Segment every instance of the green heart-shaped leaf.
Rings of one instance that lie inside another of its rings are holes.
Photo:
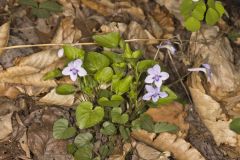
[[[114,95],[110,98],[112,99],[110,101],[109,99],[105,97],[101,97],[98,101],[98,104],[105,107],[118,107],[124,100],[122,96],[118,95]]]
[[[80,129],[88,128],[93,126],[97,124],[102,121],[102,120],[104,116],[104,112],[103,108],[98,106],[93,109],[93,106],[91,102],[89,102],[85,101],[87,102],[83,102],[77,107],[76,111],[76,115],[77,125],[78,125]]]
[[[31,14],[39,18],[47,18],[51,15],[49,11],[44,9],[36,8],[32,8],[31,10]]]
[[[62,6],[57,3],[58,2],[50,1],[47,1],[40,3],[39,8],[45,9],[50,11],[53,12],[59,12],[63,11]]]
[[[137,71],[140,73],[147,71],[147,69],[151,67],[156,64],[157,64],[157,62],[153,60],[141,60],[143,61],[139,61],[137,64]]]
[[[85,68],[90,72],[94,73],[95,72],[104,68],[104,67],[108,67],[110,63],[110,61],[105,55],[95,52],[89,52],[85,58],[84,63]]]
[[[204,15],[206,10],[206,6],[204,2],[199,2],[194,9],[192,13],[192,16],[198,20],[203,20],[204,19]]]
[[[231,123],[230,122],[229,128],[238,134],[240,134],[240,118],[234,118]]]
[[[93,156],[92,152],[93,148],[93,145],[92,144],[88,144],[86,145],[78,148],[78,149],[74,154],[74,159],[77,160],[92,160]]]
[[[120,62],[122,63],[113,63],[112,65],[114,72],[118,75],[123,76],[126,72],[127,68],[127,64],[124,62]]]
[[[110,48],[114,48],[118,47],[120,39],[121,39],[120,34],[119,32],[110,32],[112,33],[108,33],[103,35],[94,35],[93,38],[97,44],[98,44],[104,47]]]
[[[157,103],[159,105],[167,104],[171,103],[176,100],[178,99],[178,97],[171,89],[166,86],[162,86],[162,91],[167,93],[168,95],[168,97],[164,98],[160,98]]]
[[[69,84],[63,84],[56,87],[56,93],[62,95],[66,95],[73,94],[76,90],[76,89],[73,85]]]
[[[225,12],[225,10],[221,2],[220,1],[216,1],[215,4],[215,8],[219,14],[221,18],[222,16]]]
[[[112,63],[120,63],[124,61],[124,60],[121,54],[116,53],[109,51],[103,51],[102,53],[110,59]]]
[[[206,23],[209,25],[213,25],[218,21],[220,17],[218,12],[214,9],[213,8],[209,8],[207,11],[206,16]]]
[[[84,59],[85,51],[82,49],[78,48],[68,45],[64,45],[63,47],[64,51],[64,55],[70,60],[81,59],[83,60]]]
[[[119,129],[119,131],[121,135],[124,140],[128,140],[130,136],[130,132],[129,128],[125,128],[124,126],[120,126]]]
[[[103,123],[103,128],[100,129],[100,132],[105,135],[115,135],[116,134],[116,130],[117,130],[115,126],[115,125],[110,122],[107,121]]]
[[[111,114],[112,122],[115,123],[123,124],[127,123],[127,122],[129,118],[128,114],[124,113],[126,114],[122,114],[122,109],[120,108],[114,108],[111,110]]]
[[[201,23],[200,25],[200,21],[193,17],[189,17],[189,19],[188,17],[184,23],[184,27],[185,26],[187,30],[194,32],[200,29]]]
[[[73,137],[76,133],[76,129],[73,127],[68,127],[68,123],[69,124],[67,119],[61,118],[63,119],[59,119],[54,123],[53,130],[53,137],[56,139],[67,139]]]
[[[81,133],[76,136],[74,142],[78,148],[80,147],[84,147],[82,146],[89,144],[91,141],[93,137],[92,134],[87,132],[88,133]]]
[[[152,117],[150,117],[150,116],[146,114],[142,114],[140,117],[140,127],[145,130],[149,132],[154,132],[154,123]]]
[[[129,75],[124,78],[120,80],[115,83],[113,83],[113,87],[112,85],[114,91],[119,95],[121,95],[129,91],[130,87],[130,86],[132,82],[133,77]]]
[[[77,148],[75,144],[67,144],[67,153],[70,154],[74,154],[76,152]]]
[[[18,3],[22,5],[26,5],[31,6],[35,8],[38,8],[38,3],[36,1],[32,0],[19,0]]]
[[[60,69],[55,69],[53,70],[48,72],[43,76],[43,80],[49,80],[63,76],[62,75],[62,73]]]
[[[107,67],[103,68],[104,69],[98,71],[95,75],[94,78],[100,83],[105,83],[109,82],[112,78],[113,74],[113,72],[112,68],[108,67]]]
[[[180,11],[181,15],[185,16],[183,17],[185,18],[189,16],[193,8],[193,1],[191,0],[183,0],[180,6]]]
[[[165,122],[158,122],[160,123],[156,123],[154,126],[154,132],[156,133],[169,132],[174,133],[178,131],[179,129],[176,125],[167,123]]]

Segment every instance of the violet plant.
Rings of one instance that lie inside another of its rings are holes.
[[[67,139],[75,137],[72,143],[68,145],[67,149],[69,153],[73,155],[76,160],[104,159],[112,153],[114,145],[119,138],[124,142],[129,140],[131,130],[142,129],[155,133],[166,132],[176,132],[179,128],[173,124],[162,122],[155,123],[150,116],[144,113],[149,107],[156,107],[162,104],[170,103],[178,98],[174,92],[163,83],[169,78],[169,74],[161,69],[160,65],[157,61],[149,59],[144,59],[140,50],[133,51],[128,43],[125,43],[118,32],[114,32],[103,35],[96,35],[92,37],[100,47],[101,52],[86,51],[81,48],[66,45],[57,52],[58,56],[66,60],[66,66],[62,69],[56,69],[47,73],[44,77],[45,80],[59,78],[66,76],[71,79],[72,84],[62,84],[56,87],[56,92],[61,95],[74,94],[81,102],[76,106],[72,106],[75,110],[75,123],[70,126],[68,120],[64,118],[59,119],[54,123],[53,130],[53,137],[57,139]],[[96,140],[96,134],[99,134],[107,140],[101,141],[101,145],[96,154],[93,151]]]

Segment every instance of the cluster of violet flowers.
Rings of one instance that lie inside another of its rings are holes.
[[[161,67],[157,64],[147,70],[148,75],[145,80],[146,86],[145,84],[145,88],[147,92],[143,97],[143,100],[149,101],[150,100],[154,101],[152,102],[156,102],[161,98],[165,98],[169,95],[165,92],[162,92],[161,89],[163,82],[169,78],[169,74],[166,72],[161,72]]]

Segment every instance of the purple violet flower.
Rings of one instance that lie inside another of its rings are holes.
[[[145,87],[147,91],[147,93],[143,96],[143,100],[147,100],[148,101],[152,99],[153,102],[157,102],[159,99],[160,98],[164,98],[168,96],[169,95],[165,92],[161,92],[159,87],[154,88],[154,87],[150,85],[146,85]]]
[[[146,77],[145,82],[145,83],[149,83],[149,84],[153,83],[158,87],[160,88],[162,84],[162,80],[163,81],[169,78],[169,74],[166,72],[161,72],[161,69],[159,65],[157,64],[155,65],[151,68],[149,68],[147,72],[148,72],[149,75]]]
[[[158,49],[166,48],[169,52],[170,51],[171,54],[174,55],[176,54],[176,49],[170,41],[165,41],[164,43],[157,46]]]
[[[76,59],[78,60],[72,61],[69,63],[68,62],[68,66],[63,69],[62,74],[65,75],[69,75],[72,81],[76,81],[77,77],[78,76],[83,77],[87,75],[87,74],[86,70],[82,67],[82,60],[80,59]]]
[[[64,49],[62,48],[58,50],[57,54],[59,58],[63,57],[64,55]]]
[[[188,71],[195,72],[196,71],[197,72],[201,71],[204,72],[207,78],[207,81],[210,81],[212,76],[211,66],[208,64],[202,64],[201,66],[203,67],[195,68],[189,68]]]

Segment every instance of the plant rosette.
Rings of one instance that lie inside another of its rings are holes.
[[[55,122],[53,130],[54,137],[58,139],[66,139],[75,137],[74,142],[68,145],[68,152],[73,155],[75,159],[84,159],[103,158],[107,157],[112,153],[116,140],[115,136],[121,136],[123,142],[129,140],[131,130],[142,129],[156,133],[177,131],[178,127],[173,124],[162,122],[155,123],[151,118],[143,113],[151,106],[156,106],[173,102],[178,98],[174,92],[163,83],[170,77],[167,72],[162,70],[158,62],[150,59],[144,59],[140,50],[133,51],[127,43],[123,40],[118,32],[114,32],[106,34],[93,36],[94,41],[103,48],[101,52],[89,52],[82,49],[68,45],[62,47],[57,54],[66,60],[64,68],[60,69],[59,68],[49,72],[44,75],[44,80],[67,77],[71,78],[72,84],[62,84],[56,87],[57,94],[66,95],[71,94],[82,97],[75,111],[75,124],[71,124],[65,119],[61,119]],[[100,133],[107,138],[107,142],[101,143],[102,147],[98,151],[99,155],[95,155],[93,151],[93,145],[97,140],[95,134]],[[174,46],[167,46],[172,50]],[[112,51],[117,48],[119,52]]]

